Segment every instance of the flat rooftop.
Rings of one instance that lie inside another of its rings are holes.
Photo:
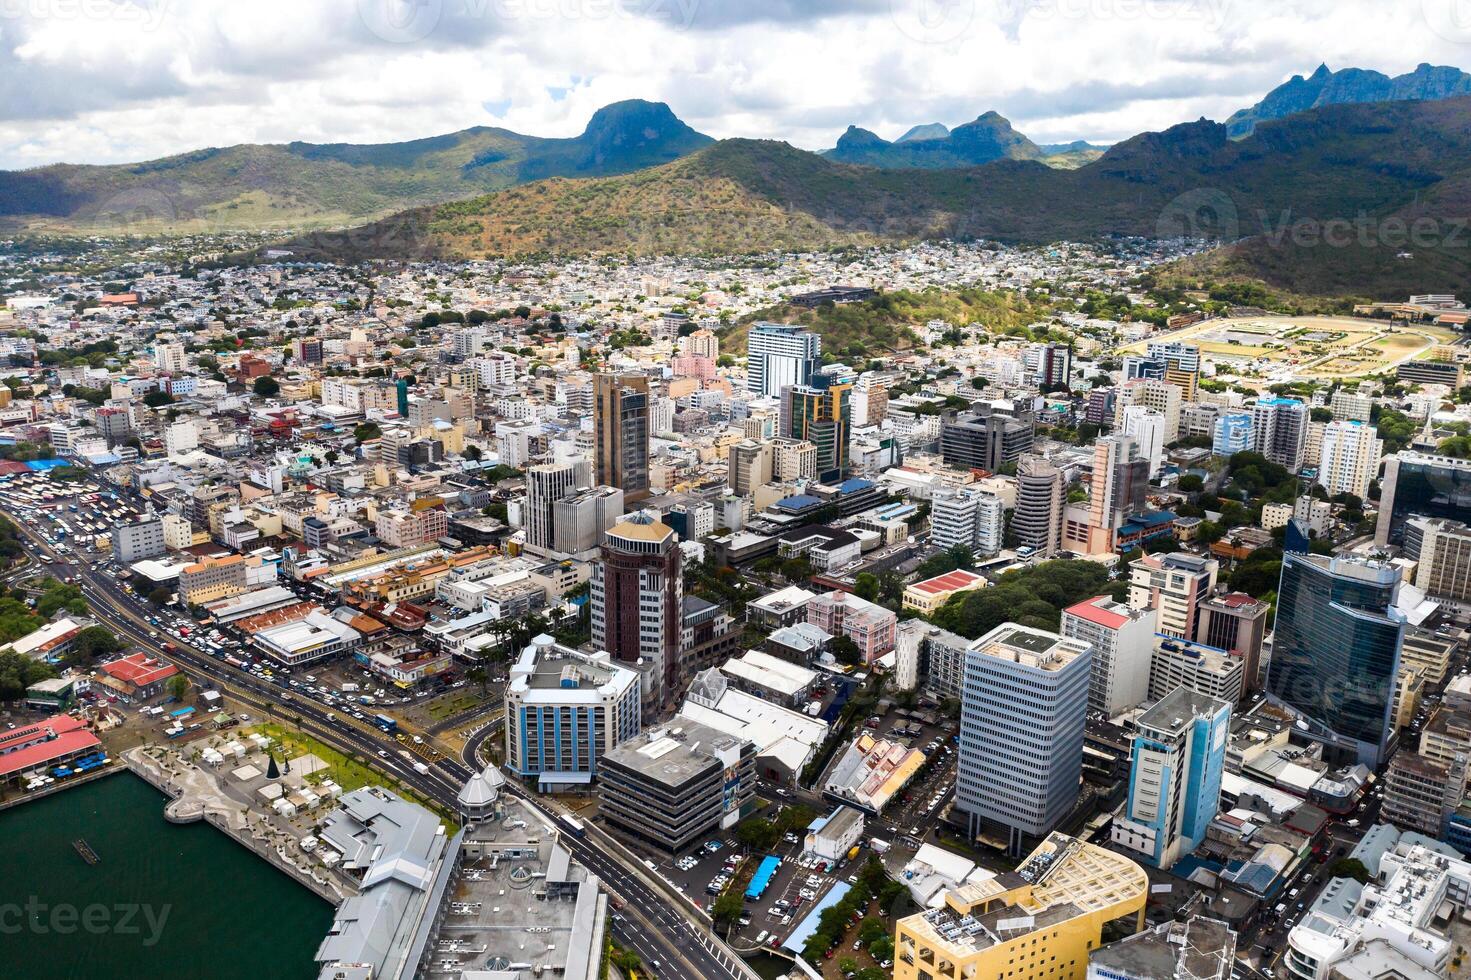
[[[713,752],[734,750],[741,744],[739,739],[709,726],[684,719],[677,719],[675,723],[657,727],[622,743],[605,754],[604,764],[613,764],[635,772],[647,779],[675,789],[719,761]]]

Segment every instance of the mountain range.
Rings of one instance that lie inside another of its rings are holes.
[[[1233,244],[1213,257],[1222,268],[1310,292],[1452,291],[1471,273],[1467,243],[1448,229],[1471,211],[1471,77],[1455,69],[1424,66],[1397,78],[1355,69],[1296,77],[1222,124],[1199,120],[1102,148],[1081,142],[1038,146],[994,111],[952,130],[938,123],[916,125],[893,143],[853,126],[822,155],[764,140],[713,140],[682,123],[664,103],[625,101],[598,110],[579,137],[552,140],[484,126],[410,142],[370,145],[293,143],[212,148],[140,164],[104,166],[59,165],[0,174],[0,228],[43,233],[170,233],[239,228],[296,230],[291,247],[299,256],[330,259],[743,252],[952,237],[1034,242],[1113,235],[1214,237]],[[1375,231],[1326,246],[1303,240],[1302,221],[1369,222]],[[1433,232],[1395,248],[1379,225],[1419,221]]]
[[[250,144],[205,149],[139,164],[100,166],[56,165],[21,171],[0,171],[0,225],[43,231],[182,233],[219,228],[289,228],[340,226],[381,216],[412,206],[454,200],[549,177],[616,175],[661,164],[715,142],[686,125],[664,104],[634,100],[612,104],[596,112],[580,136],[560,139],[529,136],[499,128],[477,127],[437,137],[387,144]]]
[[[1072,169],[1098,158],[1105,148],[1078,141],[1041,147],[1013,128],[1009,120],[994,111],[988,111],[969,123],[950,129],[940,122],[914,126],[892,143],[867,130],[851,125],[834,147],[822,154],[834,161],[894,169],[952,169],[987,163],[1000,159],[1037,160],[1049,166]]]
[[[1327,106],[1260,124],[1248,138],[1232,139],[1226,125],[1203,120],[1137,136],[1112,147],[1093,163],[1072,171],[1050,168],[1034,160],[1002,160],[968,168],[894,170],[849,164],[773,141],[724,140],[657,168],[606,178],[549,180],[462,201],[415,209],[346,233],[305,236],[285,246],[306,259],[539,257],[582,254],[739,253],[951,238],[1038,242],[1116,235],[1213,238],[1237,243],[1232,255],[1239,269],[1303,291],[1397,293],[1459,289],[1471,271],[1471,242],[1455,229],[1471,212],[1471,102],[1471,98]],[[1400,240],[1416,220],[1422,225],[1414,244]]]
[[[1233,138],[1248,136],[1258,122],[1329,105],[1415,100],[1435,100],[1471,94],[1471,76],[1457,68],[1421,63],[1413,72],[1391,77],[1376,71],[1354,68],[1331,71],[1323,63],[1307,78],[1297,75],[1271,91],[1257,105],[1237,111],[1225,121],[1228,131]]]

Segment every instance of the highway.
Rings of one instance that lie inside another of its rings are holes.
[[[229,697],[266,715],[291,719],[303,730],[340,750],[359,755],[369,764],[452,813],[458,793],[472,773],[469,765],[450,758],[441,759],[425,773],[416,772],[399,754],[401,744],[372,726],[352,720],[203,653],[183,639],[172,640],[173,650],[165,651],[135,599],[127,594],[111,576],[82,563],[75,566],[58,565],[57,574],[75,573],[96,618],[119,635],[150,654],[176,662],[197,678],[207,678]],[[753,980],[757,975],[714,935],[681,912],[672,897],[664,896],[626,862],[587,839],[563,832],[560,839],[575,858],[597,876],[620,908],[611,924],[618,937],[661,977],[673,980]],[[23,544],[34,554],[69,554],[66,545],[48,546],[26,520],[2,510],[21,532]],[[543,801],[508,782],[506,789],[556,822],[558,814]],[[480,744],[501,727],[492,723],[473,736],[465,756],[473,762]]]

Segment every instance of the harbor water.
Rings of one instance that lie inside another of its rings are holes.
[[[3,975],[18,980],[99,980],[123,977],[209,977],[218,980],[315,978],[312,956],[332,921],[333,907],[207,823],[175,825],[163,819],[166,797],[138,777],[125,772],[0,812],[0,837],[4,842],[4,873],[0,875],[0,950],[4,951]],[[83,858],[84,846],[96,854],[95,865]]]

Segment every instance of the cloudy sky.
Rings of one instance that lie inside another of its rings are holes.
[[[850,122],[893,139],[912,124],[937,120],[953,126],[995,108],[1039,143],[1084,138],[1105,143],[1200,116],[1221,119],[1295,73],[1309,73],[1320,62],[1400,73],[1423,61],[1471,68],[1471,0],[0,0],[0,167],[138,161],[207,145],[293,141],[389,142],[487,124],[550,137],[576,134],[597,107],[626,97],[665,101],[688,123],[714,136],[770,136],[812,149],[830,146]]]

